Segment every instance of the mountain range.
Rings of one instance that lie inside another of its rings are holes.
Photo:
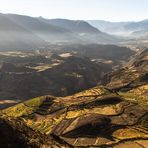
[[[148,29],[148,20],[146,20],[148,19],[137,22],[111,22],[100,20],[90,20],[86,22],[90,23],[93,26],[100,29],[101,31],[111,34],[122,36],[127,36],[131,37],[129,36],[136,38],[145,37],[145,38],[147,37]],[[143,35],[142,33],[143,31]]]
[[[86,22],[84,21],[77,21],[60,19],[50,20],[42,18],[41,17],[37,18],[27,16],[12,14],[0,14],[0,48],[1,50],[5,49],[9,50],[10,49],[42,49],[47,47],[50,43],[54,43],[61,42],[68,44],[73,43],[104,43],[112,43],[116,42],[116,38],[100,31]]]
[[[14,14],[4,14],[0,13],[0,50],[7,50],[14,49],[12,50],[35,49],[47,49],[49,44],[58,44],[56,43],[64,44],[68,44],[79,43],[83,44],[88,43],[114,44],[119,43],[125,39],[121,38],[119,37],[127,36],[134,39],[139,38],[146,39],[148,34],[148,20],[144,20],[139,22],[111,22],[96,20],[85,21],[81,20],[54,19],[46,19],[42,17],[33,17]]]

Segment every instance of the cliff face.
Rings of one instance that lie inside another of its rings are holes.
[[[16,139],[11,139],[10,144],[12,147],[15,140],[20,142],[19,136],[25,144],[20,147],[25,147],[26,142],[31,147],[96,147],[131,147],[146,148],[148,144],[148,115],[147,92],[148,88],[147,83],[147,52],[143,51],[143,52],[131,59],[131,61],[123,68],[118,71],[113,72],[106,77],[106,86],[98,86],[88,90],[75,94],[71,96],[63,97],[43,96],[26,101],[14,106],[1,111],[1,122],[0,131],[6,129],[7,133],[11,132],[11,133],[6,136],[1,133],[5,132],[0,132],[0,136],[6,137],[12,135],[12,133],[16,136]],[[6,141],[10,140],[4,138],[5,140],[1,142],[5,147],[9,147]],[[33,140],[34,145],[31,144]]]

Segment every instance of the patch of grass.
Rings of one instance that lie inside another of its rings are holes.
[[[44,100],[45,102],[46,96],[44,96],[40,97],[34,98],[24,102],[25,105],[31,107],[37,107],[43,103]]]
[[[32,113],[34,112],[32,111],[35,111],[38,106],[40,106],[45,99],[46,98],[44,95],[43,97],[39,97],[26,101],[22,103],[20,103],[16,105],[6,109],[2,110],[1,113],[6,116],[19,117],[26,115],[28,115]]]

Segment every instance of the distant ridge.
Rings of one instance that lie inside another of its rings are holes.
[[[50,20],[42,18],[36,18],[28,16],[13,14],[0,14],[0,50],[6,49],[10,50],[11,49],[42,49],[47,47],[49,43],[54,43],[61,42],[70,44],[71,43],[114,43],[117,41],[114,37],[100,31],[84,21],[75,21],[59,19]]]
[[[140,39],[141,35],[139,34],[134,34],[134,32],[143,32],[143,36],[142,34],[143,38],[144,36],[147,37],[148,23],[148,19],[144,19],[146,20],[139,21],[135,21],[119,22],[112,22],[101,20],[88,20],[87,22],[91,24],[93,26],[100,29],[100,30],[110,34],[118,35],[123,36],[129,36],[136,37],[137,39],[138,35],[140,35],[139,37]],[[145,30],[146,32],[145,34],[144,32]]]

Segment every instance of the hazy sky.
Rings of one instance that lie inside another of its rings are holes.
[[[26,15],[35,16],[42,16],[48,18],[58,18],[77,19],[81,19],[86,20],[95,19],[113,21],[126,21],[148,19],[148,0],[0,0],[0,12],[3,13],[13,13]]]

